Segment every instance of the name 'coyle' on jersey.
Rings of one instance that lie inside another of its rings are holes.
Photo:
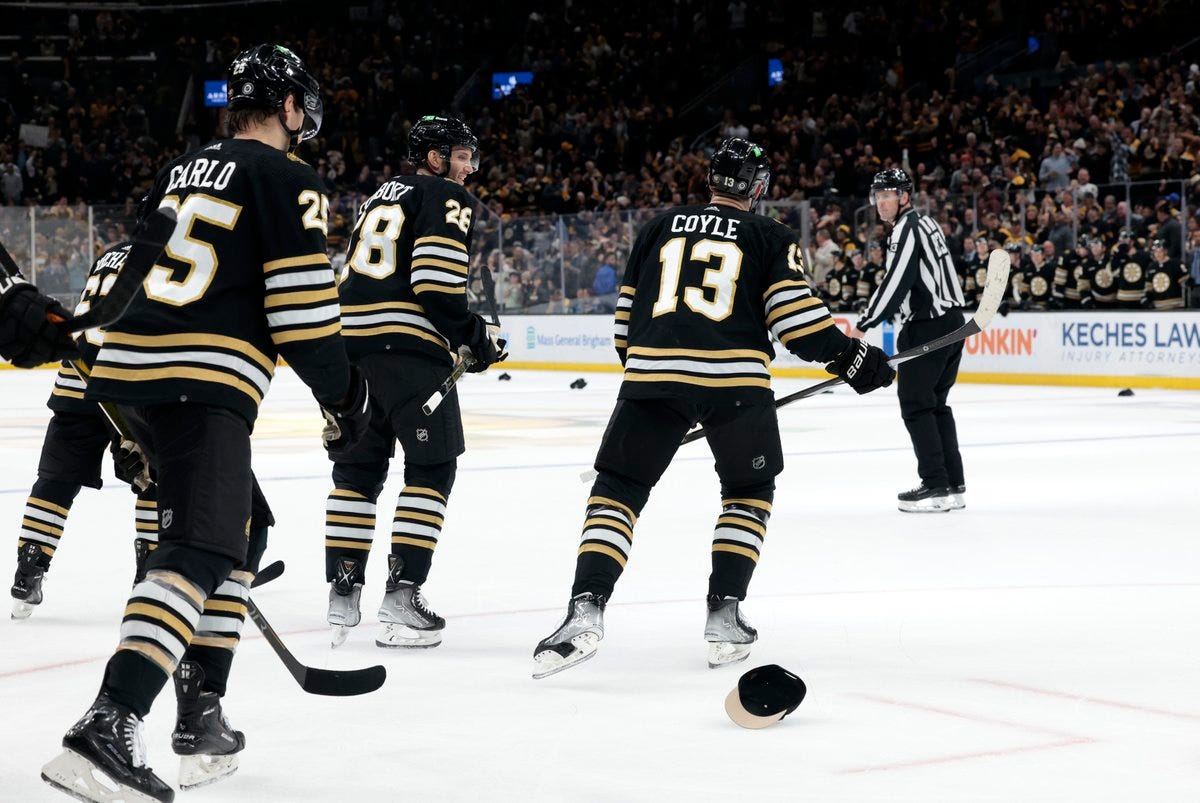
[[[442,362],[451,362],[451,354],[473,334],[475,317],[468,309],[466,290],[475,199],[461,185],[444,178],[427,175],[411,175],[388,180],[362,207],[350,240],[339,292],[342,309],[343,333],[351,360],[373,353],[401,351],[422,354]]]
[[[188,401],[233,409],[252,425],[274,372],[278,355],[282,355],[323,404],[340,401],[349,383],[349,366],[342,341],[335,279],[326,250],[328,204],[313,168],[273,147],[249,138],[217,141],[176,159],[159,172],[150,198],[154,205],[174,207],[179,221],[166,247],[124,315],[107,329],[88,383],[86,399],[140,405]]]
[[[830,361],[850,344],[849,338],[838,329],[825,304],[812,293],[805,273],[799,237],[790,228],[761,216],[723,205],[678,207],[652,220],[641,230],[630,253],[615,314],[615,344],[625,369],[620,398],[675,396],[713,400],[760,400],[771,398],[769,365],[774,355],[768,331],[797,356],[810,361]]]

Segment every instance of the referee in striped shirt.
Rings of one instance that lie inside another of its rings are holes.
[[[870,198],[886,227],[890,227],[884,277],[872,295],[853,335],[861,337],[867,330],[900,314],[903,323],[898,340],[899,352],[933,340],[963,325],[964,298],[955,267],[938,222],[911,206],[912,181],[902,169],[888,168],[873,176]],[[897,378],[900,409],[917,457],[920,486],[897,495],[899,510],[907,512],[938,512],[964,508],[965,481],[953,414],[946,401],[957,377],[963,346],[962,342],[905,363]]]

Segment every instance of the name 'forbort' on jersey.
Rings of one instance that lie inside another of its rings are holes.
[[[131,246],[131,242],[121,242],[107,249],[92,265],[79,300],[73,314],[79,316],[87,312],[95,301],[108,294],[126,260]],[[96,403],[84,401],[85,382],[77,375],[75,368],[67,361],[63,361],[58,371],[55,382],[47,407],[53,411],[89,414],[96,411]],[[103,329],[93,328],[75,335],[81,356],[81,362],[85,368],[94,363],[103,341]]]
[[[176,160],[159,172],[150,199],[155,206],[171,206],[179,219],[166,248],[123,317],[107,329],[88,384],[86,399],[140,405],[188,401],[233,409],[253,424],[281,354],[323,404],[337,404],[349,383],[349,365],[343,345],[336,282],[326,251],[328,203],[315,172],[307,164],[266,144],[248,138],[217,141]]]
[[[466,292],[475,199],[459,184],[441,177],[414,175],[388,180],[362,207],[348,246],[347,257],[339,290],[347,352],[353,360],[374,352],[420,354],[449,365],[453,354],[472,334],[475,316],[468,309]]]
[[[821,300],[813,295],[806,275],[798,236],[789,228],[767,218],[725,205],[678,207],[645,224],[631,249],[620,291],[615,318],[615,345],[625,369],[620,398],[684,397],[715,402],[768,400],[772,397],[769,368],[774,354],[768,332],[802,360],[830,361],[850,344]]]

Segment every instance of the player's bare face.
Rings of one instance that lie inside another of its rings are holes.
[[[470,148],[462,147],[456,147],[451,150],[448,177],[460,185],[464,183],[467,176],[476,171],[473,162],[473,153]]]
[[[900,203],[900,194],[894,190],[877,190],[873,193],[879,217],[883,220],[889,222],[893,221],[896,217]]]

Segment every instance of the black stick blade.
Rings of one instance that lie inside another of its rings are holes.
[[[284,573],[285,565],[283,561],[276,561],[260,569],[251,584],[251,588],[257,588],[276,579]]]
[[[147,216],[142,230],[136,237],[117,278],[109,292],[94,303],[88,311],[69,322],[70,331],[77,331],[109,325],[121,317],[156,262],[161,256],[174,231],[177,218],[176,212],[168,207],[161,207]]]
[[[323,696],[356,696],[370,693],[382,687],[386,679],[386,669],[382,664],[361,669],[351,670],[329,670],[307,667],[300,687],[307,693]]]

